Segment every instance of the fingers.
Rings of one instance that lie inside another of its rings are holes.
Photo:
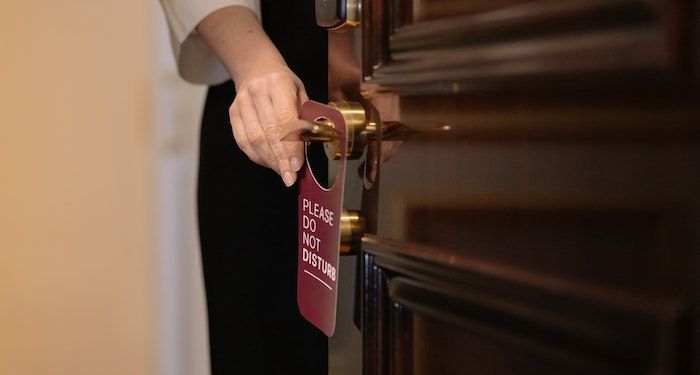
[[[296,142],[290,142],[289,146],[290,150],[290,155],[292,155],[293,161],[295,157],[298,162],[293,162],[292,166],[296,171],[300,170],[303,165],[304,157],[304,144]],[[309,98],[302,83],[298,81],[297,96],[297,108],[301,107],[301,105],[309,100]]]
[[[298,108],[308,97],[301,82],[289,69],[283,69],[256,78],[242,85],[235,100],[230,109],[230,116],[233,134],[237,143],[241,149],[252,161],[275,170],[282,178],[286,186],[291,186],[296,180],[296,172],[301,169],[304,160],[303,143],[299,142],[285,142],[281,141],[281,135],[285,134],[283,127],[298,120]]]
[[[275,115],[277,121],[280,126],[284,126],[292,123],[298,120],[298,109],[302,101],[300,97],[299,92],[296,86],[290,84],[288,85],[281,85],[273,89],[271,97]],[[297,172],[301,167],[304,159],[303,148],[303,144],[298,142],[283,142],[283,145],[289,158],[289,164],[293,172]],[[304,96],[307,94],[304,91]]]
[[[235,104],[242,120],[242,132],[244,136],[235,138],[242,151],[252,160],[259,164],[270,168],[279,173],[278,165],[275,161],[272,151],[266,139],[256,108],[252,99],[247,93],[243,93],[236,98]]]
[[[289,156],[287,149],[281,139],[281,132],[280,123],[275,114],[276,112],[271,99],[267,96],[256,96],[254,99],[254,104],[257,111],[260,122],[262,126],[261,129],[256,129],[255,132],[262,130],[262,136],[268,147],[265,151],[271,152],[266,158],[275,166],[269,165],[281,175],[286,186],[290,186],[296,181],[296,171],[291,171]]]
[[[244,123],[241,117],[238,113],[238,111],[234,111],[232,110],[230,114],[230,119],[232,127],[234,138],[240,149],[254,162],[258,164],[263,166],[267,166],[264,160],[260,158],[256,152],[252,150],[244,128]]]
[[[297,93],[299,100],[298,105],[299,107],[304,103],[309,100],[309,98],[303,86],[300,86],[298,90],[298,95]]]

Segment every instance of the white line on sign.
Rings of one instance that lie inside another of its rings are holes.
[[[318,277],[310,272],[308,270],[304,269],[304,272],[311,276],[327,287],[328,289],[332,291],[332,288],[328,284],[323,281]]]

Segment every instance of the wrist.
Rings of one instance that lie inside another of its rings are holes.
[[[258,46],[244,51],[245,56],[236,59],[234,63],[228,64],[224,63],[228,70],[237,87],[243,87],[248,82],[256,78],[261,77],[276,72],[288,70],[287,64],[270,41],[270,46],[262,47],[258,44]]]

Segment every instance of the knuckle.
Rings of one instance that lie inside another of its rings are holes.
[[[240,90],[237,92],[234,100],[232,104],[232,108],[234,106],[239,106],[243,104],[241,103],[248,100],[248,89],[246,88],[247,89]]]
[[[260,135],[259,133],[251,136],[250,135],[248,140],[250,145],[251,146],[256,149],[260,149],[265,145],[266,141],[265,137],[261,134]]]
[[[266,84],[265,80],[261,79],[254,79],[247,85],[248,91],[250,91],[253,95],[258,94],[264,91]]]
[[[285,108],[278,111],[278,119],[280,123],[284,124],[296,119],[297,115],[287,108]]]
[[[286,72],[282,71],[275,71],[269,75],[270,79],[277,84],[277,83],[282,82],[286,80],[287,76]]]
[[[266,164],[257,154],[250,152],[246,152],[246,154],[249,158],[251,160],[257,164],[264,166],[266,166]]]
[[[280,128],[277,124],[272,124],[265,127],[264,132],[265,138],[271,140],[276,140],[279,138],[280,132]]]
[[[296,87],[295,82],[291,80],[286,78],[278,77],[280,78],[275,79],[272,89],[284,95],[292,96],[296,96]]]

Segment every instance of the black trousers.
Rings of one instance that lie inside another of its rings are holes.
[[[297,215],[296,188],[285,188],[277,174],[250,161],[238,148],[233,138],[228,112],[235,95],[234,85],[231,81],[210,88],[206,101],[201,130],[198,193],[198,210],[201,247],[208,314],[212,372],[214,374],[327,374],[327,338],[300,316],[296,303]],[[310,98],[324,103],[327,98],[327,33],[314,25],[314,2],[263,1],[263,26],[291,68],[303,80]]]

